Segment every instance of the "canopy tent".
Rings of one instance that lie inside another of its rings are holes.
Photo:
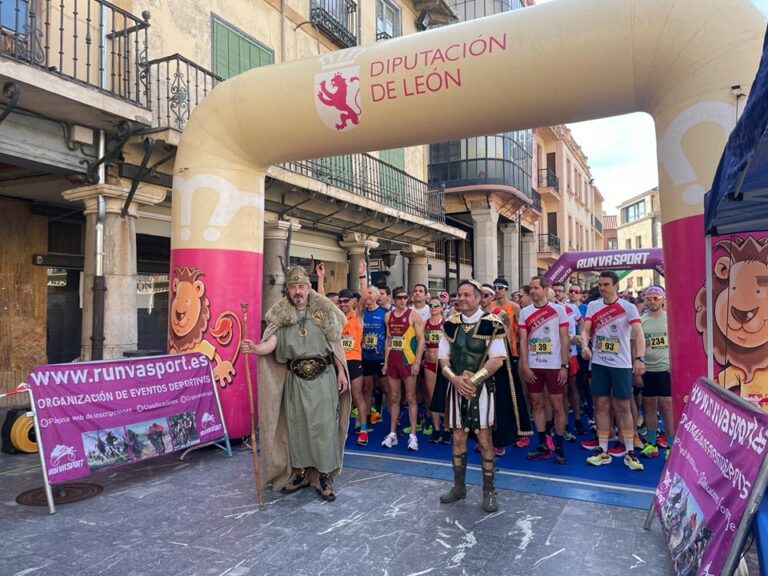
[[[732,233],[768,230],[768,33],[764,41],[761,62],[745,108],[729,138],[719,164],[711,190],[705,195],[705,234],[714,236]]]

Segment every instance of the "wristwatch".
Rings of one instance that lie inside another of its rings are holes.
[[[569,367],[569,365],[567,364],[561,364],[560,368],[563,369],[568,369]]]
[[[639,356],[635,357],[635,360],[641,361],[641,362],[645,363],[645,357],[643,356]]]

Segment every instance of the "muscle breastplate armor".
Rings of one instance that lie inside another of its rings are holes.
[[[474,337],[472,335],[473,329],[467,334],[461,326],[456,332],[456,336],[455,340],[451,345],[451,366],[455,373],[461,374],[466,370],[474,373],[478,370],[487,346],[488,340]]]

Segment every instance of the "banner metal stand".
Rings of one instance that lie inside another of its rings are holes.
[[[210,366],[210,375],[217,406],[222,425],[223,433],[224,433],[223,437],[215,440],[193,446],[186,449],[180,455],[179,460],[183,461],[187,454],[193,451],[213,444],[218,448],[224,450],[228,457],[232,458],[232,451],[229,437],[218,392],[212,366]]]
[[[32,416],[38,450],[37,450],[43,474],[44,490],[50,515],[55,513],[55,505],[51,485],[48,480],[47,471],[41,437],[39,424],[34,402],[34,398],[31,390],[26,383],[22,383],[12,392],[0,394],[0,398],[22,393],[28,393],[30,400],[30,409],[25,415]]]

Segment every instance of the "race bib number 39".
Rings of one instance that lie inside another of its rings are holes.
[[[552,351],[552,344],[550,338],[534,339],[529,339],[529,351],[533,354],[550,354]]]
[[[393,350],[403,350],[403,338],[401,337],[392,337],[391,340],[390,345],[390,349]]]
[[[620,343],[618,338],[607,337],[603,336],[598,336],[596,340],[597,348],[601,352],[611,354],[619,354],[620,350]]]

